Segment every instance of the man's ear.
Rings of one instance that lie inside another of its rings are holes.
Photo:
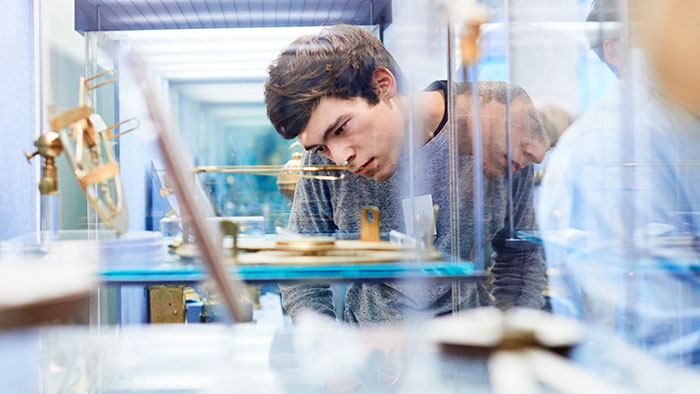
[[[603,46],[605,57],[608,62],[612,65],[619,71],[621,69],[623,62],[624,51],[620,42],[613,40],[605,40]]]
[[[398,93],[398,88],[396,80],[392,72],[388,69],[384,67],[378,67],[373,71],[372,78],[372,85],[376,87],[379,91],[382,97],[388,99],[392,98]]]

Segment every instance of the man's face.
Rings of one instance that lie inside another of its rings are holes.
[[[402,115],[395,101],[384,98],[377,104],[372,106],[365,99],[357,97],[349,99],[330,97],[323,97],[312,112],[307,126],[298,137],[307,150],[316,151],[339,165],[347,162],[350,171],[380,181],[388,180],[395,172],[401,153],[404,136],[404,123]]]
[[[482,106],[480,116],[482,132],[482,141],[483,169],[486,176],[491,179],[498,179],[508,174],[506,109],[505,105],[493,100]],[[548,144],[544,138],[535,138],[530,131],[534,129],[537,121],[536,109],[532,106],[520,100],[516,100],[510,104],[511,136],[511,165],[513,173],[532,163],[541,163],[548,148]]]

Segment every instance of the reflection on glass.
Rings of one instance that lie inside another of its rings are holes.
[[[528,95],[522,88],[502,82],[487,82],[479,85],[478,92],[471,83],[456,84],[453,89],[458,140],[459,186],[449,184],[447,115],[448,85],[446,81],[436,80],[423,90],[411,90],[412,69],[405,73],[380,42],[363,29],[347,26],[335,26],[316,35],[299,38],[283,51],[270,68],[270,78],[265,86],[269,118],[283,138],[298,138],[307,148],[303,164],[322,165],[347,163],[352,173],[340,182],[327,183],[302,178],[298,183],[290,220],[290,229],[296,232],[354,238],[359,236],[359,212],[367,205],[377,206],[381,214],[381,231],[384,237],[392,230],[419,237],[421,231],[435,232],[435,248],[446,254],[451,253],[450,186],[460,189],[460,259],[476,260],[475,230],[474,191],[475,168],[473,143],[476,124],[480,124],[484,198],[483,231],[494,252],[492,272],[495,278],[491,293],[481,284],[468,283],[462,286],[459,301],[464,309],[495,304],[501,307],[520,306],[539,307],[543,306],[544,266],[537,244],[508,242],[508,170],[514,172],[515,222],[524,227],[534,227],[532,162],[541,162],[548,145],[538,114]],[[346,294],[344,320],[359,324],[395,322],[418,317],[429,317],[450,313],[452,309],[451,285],[428,283],[351,283]],[[329,285],[280,285],[285,308],[295,319],[307,310],[336,317]],[[434,216],[434,205],[438,205],[436,226],[425,229],[412,220],[415,215]],[[508,163],[507,140],[508,129],[511,135],[512,163]],[[474,96],[479,110],[473,109]]]

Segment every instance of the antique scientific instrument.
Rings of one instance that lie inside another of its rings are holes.
[[[442,254],[433,247],[431,239],[421,248],[380,241],[380,214],[378,208],[373,206],[363,207],[361,214],[361,229],[360,240],[337,240],[332,236],[280,237],[276,239],[247,241],[243,239],[235,240],[233,254],[235,264],[248,265],[314,265],[359,264],[410,261],[425,261],[438,260],[442,258]],[[239,254],[237,250],[244,250],[252,253]],[[372,220],[368,219],[371,212]],[[432,220],[429,227],[432,228]]]
[[[108,127],[100,115],[86,104],[88,93],[116,81],[118,77],[117,70],[108,70],[86,79],[81,76],[79,88],[79,106],[64,112],[50,119],[51,131],[42,134],[34,144],[38,150],[31,154],[24,153],[28,161],[38,154],[43,157],[42,176],[38,186],[42,196],[58,194],[58,173],[54,159],[64,151],[75,176],[90,204],[105,224],[119,234],[125,233],[128,228],[128,217],[119,165],[115,158],[112,140],[138,128],[138,120],[131,118]],[[116,128],[127,123],[135,124],[131,128],[115,135],[111,132]]]
[[[300,177],[305,178],[332,181],[344,180],[345,176],[342,172],[348,169],[348,166],[342,165],[302,165],[303,145],[298,142],[290,144],[290,153],[293,157],[284,165],[240,165],[226,166],[216,165],[195,167],[195,173],[207,172],[212,173],[231,173],[261,175],[278,177],[277,184],[280,192],[287,200],[292,201],[294,196],[294,192],[297,181]],[[338,176],[332,175],[318,175],[319,172],[337,172],[341,172]],[[301,151],[294,149],[301,148]]]

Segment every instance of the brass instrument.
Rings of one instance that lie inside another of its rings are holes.
[[[438,260],[442,258],[442,254],[435,249],[431,243],[420,249],[392,243],[380,240],[380,217],[378,208],[371,206],[362,208],[361,217],[361,240],[340,240],[327,236],[303,236],[270,240],[247,242],[243,239],[235,240],[235,232],[228,233],[234,237],[233,263],[243,265],[323,265],[346,264],[362,264],[406,261],[410,262]],[[373,212],[373,221],[368,221],[368,212]],[[246,250],[254,253],[238,253],[238,250]]]
[[[413,245],[409,246],[380,240],[380,217],[378,207],[368,206],[361,210],[361,229],[360,240],[338,240],[331,236],[280,235],[268,238],[252,237],[239,237],[240,232],[237,224],[231,221],[223,221],[220,226],[223,234],[234,238],[228,263],[235,265],[290,265],[295,266],[351,264],[368,264],[402,262],[434,261],[442,259],[442,254],[433,247],[432,238],[426,239],[426,243],[421,246]],[[185,244],[178,247],[174,253],[181,258],[186,259],[198,258],[200,252],[198,246]],[[368,220],[368,212],[373,213],[373,221]],[[434,228],[431,220],[429,228]]]
[[[281,165],[251,165],[229,166],[223,166],[214,165],[210,166],[198,166],[193,169],[197,173],[207,172],[212,173],[233,173],[248,174],[270,176],[279,176],[280,172],[287,169]],[[335,165],[318,165],[316,166],[302,166],[290,172],[297,171],[303,173],[311,173],[329,171],[344,171],[350,167]],[[299,175],[303,178],[326,180],[334,181],[341,180],[345,178],[344,174],[337,176],[313,175]]]
[[[38,154],[43,157],[42,178],[38,186],[42,195],[58,194],[57,170],[54,159],[64,151],[73,172],[90,204],[102,220],[117,233],[122,234],[128,230],[128,216],[124,197],[119,165],[116,160],[111,140],[138,128],[138,120],[130,119],[108,127],[99,114],[94,113],[92,108],[85,104],[87,93],[117,80],[118,76],[116,70],[109,70],[86,79],[81,77],[79,90],[80,94],[78,107],[64,112],[50,119],[51,130],[39,137],[35,143],[37,151],[32,154],[24,153],[28,160]],[[113,136],[112,130],[119,126],[131,122],[136,123],[132,128]],[[100,79],[110,75],[109,80]]]
[[[288,201],[293,201],[294,193],[297,181],[300,178],[314,179],[330,181],[344,180],[345,174],[341,172],[339,176],[311,174],[312,173],[335,171],[344,171],[348,169],[348,165],[302,165],[303,145],[299,142],[294,142],[290,147],[290,153],[293,158],[284,165],[255,165],[219,166],[215,165],[209,166],[199,166],[194,169],[195,173],[209,172],[212,173],[229,173],[248,174],[278,177],[277,184],[280,192]],[[301,148],[301,151],[295,151],[295,148]]]

